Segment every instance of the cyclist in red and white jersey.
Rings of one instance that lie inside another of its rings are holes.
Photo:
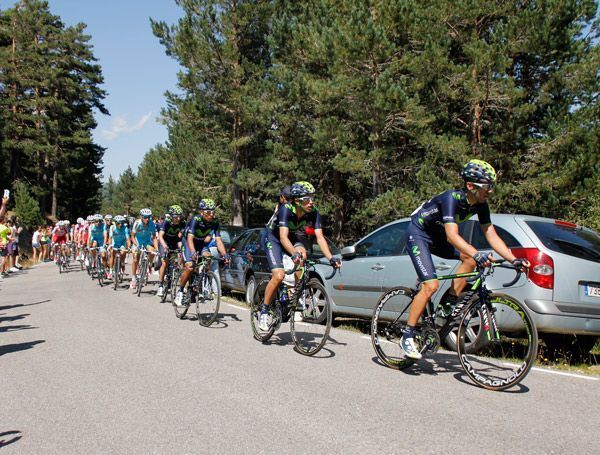
[[[65,254],[65,246],[68,240],[68,230],[63,220],[57,222],[51,233],[52,237],[54,260],[56,261],[58,257],[57,251],[60,244],[61,251]]]

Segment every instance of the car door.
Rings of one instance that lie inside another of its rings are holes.
[[[369,309],[374,308],[382,292],[382,286],[386,270],[392,263],[405,234],[405,228],[397,223],[393,223],[379,229],[358,242],[355,246],[355,255],[351,258],[345,257],[341,273],[336,274],[332,279],[331,288],[331,295],[337,307],[343,311],[343,307]]]
[[[246,263],[245,246],[253,231],[247,231],[237,238],[232,244],[229,251],[231,258],[230,264],[222,269],[223,272],[221,278],[225,287],[238,290],[243,288],[244,268]],[[239,284],[242,280],[242,285]]]

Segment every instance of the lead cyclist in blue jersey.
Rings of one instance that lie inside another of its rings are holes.
[[[447,259],[458,259],[462,261],[456,272],[458,274],[471,272],[476,265],[483,266],[489,265],[491,257],[478,251],[461,237],[459,233],[458,224],[467,220],[476,214],[487,241],[495,252],[514,265],[528,267],[529,263],[524,259],[517,259],[496,232],[491,222],[491,215],[487,201],[493,190],[496,180],[496,173],[493,167],[485,161],[473,159],[466,164],[461,173],[464,183],[464,188],[456,190],[449,190],[434,197],[422,205],[412,213],[407,233],[407,249],[422,285],[420,290],[413,300],[409,313],[407,327],[402,340],[402,346],[408,358],[420,359],[421,355],[414,341],[415,328],[431,296],[438,290],[439,284],[432,259],[432,254]],[[466,279],[455,279],[447,297],[447,304],[453,304],[466,285]]]

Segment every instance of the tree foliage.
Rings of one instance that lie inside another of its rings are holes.
[[[102,103],[105,93],[99,88],[103,81],[100,67],[94,58],[84,24],[67,27],[49,9],[47,1],[33,0],[20,0],[14,7],[0,12],[0,159],[7,165],[2,168],[0,178],[10,183],[20,180],[27,182],[43,213],[58,217],[71,217],[96,208],[99,203],[101,161],[104,150],[92,141],[92,131],[96,126],[94,110],[108,114]]]
[[[152,21],[153,30],[168,54],[180,62],[179,94],[168,93],[163,115],[169,131],[169,141],[150,150],[137,173],[133,199],[161,209],[175,202],[192,208],[200,197],[215,197],[235,224],[264,224],[279,188],[297,179],[313,181],[318,190],[320,210],[326,215],[331,234],[340,242],[356,238],[376,226],[412,212],[424,200],[459,183],[459,169],[473,156],[491,162],[500,173],[500,182],[492,201],[495,211],[528,213],[577,221],[599,229],[598,206],[600,167],[598,148],[598,24],[594,22],[597,6],[593,0],[499,2],[494,0],[420,1],[307,0],[300,2],[273,0],[178,0],[184,14],[176,25]]]

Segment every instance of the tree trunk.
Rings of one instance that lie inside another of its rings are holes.
[[[51,214],[54,219],[57,219],[57,200],[58,178],[58,172],[56,168],[55,168],[53,172],[52,183],[52,190],[51,197],[52,199]]]
[[[242,199],[242,192],[240,187],[236,182],[238,172],[242,169],[242,152],[237,142],[239,135],[240,124],[241,122],[238,114],[236,114],[234,118],[233,127],[233,140],[235,144],[232,155],[232,170],[231,174],[232,180],[232,224],[235,226],[243,226],[244,221]]]

